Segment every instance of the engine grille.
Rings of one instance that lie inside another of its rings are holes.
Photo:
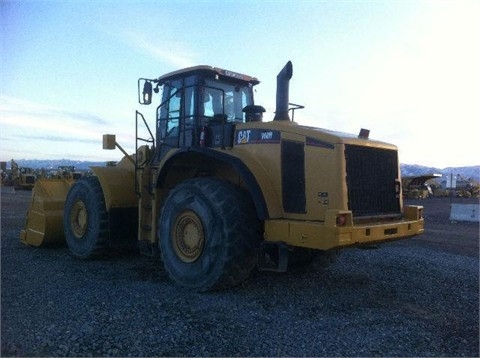
[[[400,214],[400,201],[399,194],[396,189],[398,173],[398,160],[397,151],[352,145],[345,145],[346,171],[346,179],[348,191],[348,207],[352,212],[354,217]]]

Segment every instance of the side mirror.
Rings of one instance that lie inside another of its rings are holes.
[[[153,88],[152,83],[150,80],[144,79],[139,79],[139,103],[141,104],[148,105],[152,103],[152,93],[153,91],[152,86]],[[140,97],[140,90],[141,84],[143,81],[143,89]]]

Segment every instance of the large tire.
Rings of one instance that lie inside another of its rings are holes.
[[[245,280],[258,262],[258,248],[261,232],[261,224],[257,217],[253,203],[247,194],[240,188],[228,182],[213,178],[189,179],[172,189],[163,206],[158,227],[159,244],[165,268],[171,278],[182,286],[198,291],[219,290],[237,285]]]
[[[106,210],[104,198],[101,186],[96,177],[80,178],[70,189],[67,195],[64,211],[64,232],[70,252],[75,256],[81,259],[87,259],[101,254],[108,245],[109,229],[108,215]]]

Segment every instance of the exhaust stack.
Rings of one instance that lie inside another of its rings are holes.
[[[289,60],[282,70],[278,73],[277,78],[276,103],[276,108],[274,120],[291,120],[288,113],[289,107],[289,82],[293,74],[292,62]]]

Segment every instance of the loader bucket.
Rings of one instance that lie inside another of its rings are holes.
[[[40,179],[35,184],[33,190],[31,203],[27,213],[25,227],[20,234],[20,241],[25,244],[35,246],[44,246],[58,244],[65,242],[63,227],[63,217],[64,205],[68,191],[75,181],[72,179]]]

